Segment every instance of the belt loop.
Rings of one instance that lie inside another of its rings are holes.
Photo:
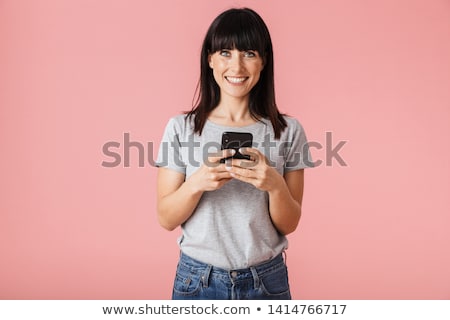
[[[201,275],[201,280],[204,288],[207,288],[209,284],[209,279],[212,268],[212,265],[207,265],[207,266],[202,276]]]
[[[283,253],[285,265],[287,265],[287,254],[285,250],[283,250],[283,252],[281,253]]]
[[[251,272],[254,280],[254,288],[255,290],[259,288],[260,286],[260,281],[257,271],[255,267],[250,267]]]

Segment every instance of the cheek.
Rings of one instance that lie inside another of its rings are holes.
[[[263,69],[262,64],[257,64],[250,66],[250,68],[248,69],[252,70],[252,74],[259,77]]]
[[[213,73],[213,74],[218,76],[222,73],[225,68],[225,67],[224,63],[219,60],[217,60],[212,62],[213,68],[212,67]]]
[[[212,70],[213,76],[214,79],[217,84],[220,84],[221,80],[221,75],[219,71],[216,68]]]
[[[255,81],[259,81],[259,80],[261,77],[262,68],[255,68],[255,69],[253,73]]]
[[[260,78],[260,73],[254,73],[253,78],[253,84],[257,84],[255,83],[259,82]]]

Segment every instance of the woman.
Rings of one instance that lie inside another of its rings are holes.
[[[218,16],[211,25],[204,40],[201,55],[201,73],[197,103],[189,114],[173,117],[167,125],[158,156],[159,169],[158,176],[157,210],[160,224],[170,231],[181,225],[182,233],[179,242],[181,251],[173,291],[172,299],[291,299],[286,266],[282,255],[287,246],[286,235],[294,231],[299,223],[303,191],[303,168],[309,166],[309,151],[304,131],[298,121],[279,113],[275,101],[272,45],[268,29],[259,15],[251,9],[229,9]],[[226,131],[247,132],[253,134],[253,148],[238,150],[243,154],[249,156],[248,160],[229,158],[236,152],[232,149],[220,150],[221,135]],[[224,157],[228,159],[225,163],[220,162]]]

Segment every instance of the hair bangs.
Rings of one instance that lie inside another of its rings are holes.
[[[213,53],[223,49],[236,49],[241,51],[252,50],[256,50],[261,55],[265,54],[267,46],[267,41],[261,36],[265,34],[263,27],[257,20],[241,12],[235,12],[231,11],[217,24],[216,29],[213,33],[213,36],[211,40],[210,53]]]

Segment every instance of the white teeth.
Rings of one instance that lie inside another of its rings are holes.
[[[226,77],[227,80],[233,83],[241,83],[245,81],[247,79],[244,77]]]

